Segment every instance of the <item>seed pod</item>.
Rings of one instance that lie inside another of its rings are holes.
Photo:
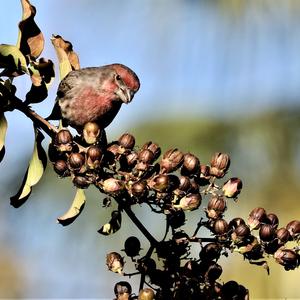
[[[280,244],[284,244],[289,241],[291,237],[289,231],[285,228],[284,227],[279,229],[276,232],[276,237],[277,237]]]
[[[211,160],[211,163],[210,174],[218,178],[223,178],[226,173],[230,165],[230,158],[228,154],[224,153],[215,153]]]
[[[73,137],[70,131],[66,129],[61,129],[56,135],[54,139],[54,144],[58,151],[63,152],[68,152],[72,151],[73,143]]]
[[[143,149],[145,150],[141,150],[138,155],[138,160],[141,162],[148,164],[150,164],[154,162],[154,156],[153,152],[147,149]]]
[[[259,236],[261,240],[265,242],[269,242],[273,240],[275,237],[275,230],[273,226],[269,224],[262,224],[259,230]]]
[[[266,217],[266,212],[264,208],[257,207],[250,212],[247,222],[251,230],[259,228],[262,222],[266,222],[267,216]]]
[[[90,144],[95,144],[100,138],[101,129],[100,128],[98,124],[94,122],[89,122],[85,124],[83,130],[83,137],[86,143],[92,145]]]
[[[73,184],[77,187],[81,189],[85,189],[89,187],[90,183],[90,182],[86,177],[82,176],[75,176],[73,179]]]
[[[236,198],[240,192],[242,188],[242,182],[239,178],[233,177],[235,178],[230,178],[229,180],[225,182],[222,188],[222,190],[225,196],[229,198]]]
[[[86,161],[87,166],[91,169],[96,169],[100,167],[102,157],[102,153],[101,149],[97,146],[96,145],[92,145],[87,149],[86,158],[87,158]]]
[[[67,161],[61,160],[59,160],[55,162],[53,167],[54,167],[55,172],[56,172],[59,176],[64,177],[70,176],[70,169],[69,171],[68,166],[66,162]]]
[[[226,209],[226,203],[223,197],[219,196],[212,196],[208,203],[207,210],[206,208],[206,213],[207,217],[213,219],[217,219],[221,217],[222,216]]]
[[[84,166],[85,162],[85,157],[80,153],[72,153],[69,155],[68,162],[68,163],[72,171],[78,172],[82,171],[82,167]]]
[[[222,272],[222,268],[219,264],[215,263],[212,263],[208,268],[208,269],[205,274],[205,278],[210,281],[214,281],[218,279],[221,276]]]
[[[156,263],[152,258],[146,257],[144,255],[144,257],[138,260],[137,263],[137,270],[143,274],[148,274],[148,275],[152,273],[156,268]]]
[[[135,140],[134,136],[128,133],[124,133],[118,140],[119,145],[125,148],[125,149],[129,149],[130,150],[134,148],[135,144]]]
[[[155,295],[153,290],[149,288],[145,288],[141,290],[140,290],[138,298],[138,300],[153,300]]]
[[[186,192],[190,189],[191,185],[191,183],[190,179],[186,176],[180,176],[179,179],[180,183],[178,189],[182,191]]]
[[[200,259],[203,261],[211,261],[219,259],[221,251],[222,248],[217,244],[215,243],[209,243],[202,247],[202,248],[199,255],[200,255]]]
[[[279,220],[276,214],[272,213],[268,213],[270,214],[267,214],[267,220],[270,225],[275,229],[277,228],[279,224]]]
[[[201,204],[202,199],[200,193],[190,193],[188,194],[182,198],[180,200],[178,205],[173,205],[174,208],[181,209],[185,211],[191,211],[197,209]]]
[[[134,166],[136,163],[138,158],[138,154],[136,152],[132,152],[127,155],[126,156],[126,160],[129,167],[134,167]]]
[[[238,217],[237,217],[233,219],[229,222],[229,228],[234,230],[236,228],[240,225],[244,225],[246,224],[244,220],[242,218]]]
[[[152,178],[151,180],[148,184],[149,187],[154,190],[158,192],[165,192],[168,190],[170,182],[169,177],[168,175],[164,174],[159,174]]]
[[[174,149],[170,149],[164,154],[162,159],[160,163],[162,173],[169,173],[174,171],[180,167],[183,162],[183,157],[184,157],[183,153],[176,148]]]
[[[290,222],[286,225],[286,228],[289,232],[291,237],[294,239],[298,237],[300,233],[300,221],[296,220],[294,220]]]
[[[243,241],[249,237],[251,232],[249,227],[245,224],[241,224],[237,226],[231,235],[231,238],[234,243],[239,243]]]
[[[274,257],[277,263],[282,264],[280,265],[284,266],[285,270],[290,270],[294,269],[298,266],[299,262],[299,258],[297,254],[292,250],[288,249],[279,249],[274,253]]]
[[[178,211],[173,211],[169,214],[167,214],[167,216],[168,224],[174,229],[176,229],[182,226],[185,222],[185,214],[183,210],[176,210]]]
[[[233,280],[226,282],[221,288],[221,299],[226,300],[238,299],[245,300],[249,299],[248,296],[248,291],[244,286],[240,285],[235,281],[231,281]]]
[[[141,249],[141,245],[139,239],[134,236],[130,236],[132,237],[127,238],[124,245],[124,250],[127,256],[132,257],[139,255],[139,253]]]
[[[209,184],[210,182],[210,177],[211,179],[210,172],[210,167],[206,165],[200,165],[198,177],[195,177],[195,178],[200,186],[205,186]]]
[[[106,264],[109,270],[113,272],[118,273],[122,275],[123,273],[124,262],[123,258],[119,253],[115,252],[111,252],[107,254],[106,259]]]
[[[102,184],[100,184],[100,185],[104,191],[106,193],[114,195],[117,195],[121,193],[125,190],[125,185],[123,181],[114,178],[111,178],[104,180]]]
[[[131,195],[138,198],[143,197],[148,193],[148,190],[146,181],[138,181],[131,185],[130,191]]]
[[[200,169],[200,162],[198,158],[194,155],[190,153],[186,153],[184,156],[181,170],[181,174],[184,175],[195,175],[199,173]]]
[[[126,281],[120,281],[115,284],[114,289],[115,296],[118,297],[121,295],[126,294],[124,293],[128,294],[129,297],[132,292],[132,288],[130,284]]]
[[[213,231],[216,235],[221,236],[223,236],[227,234],[229,227],[227,222],[225,222],[227,221],[223,219],[220,219],[216,220],[213,224]]]
[[[191,193],[199,193],[199,185],[193,180],[190,181],[191,185],[189,191]]]
[[[161,148],[155,143],[152,143],[151,141],[146,143],[142,146],[141,150],[142,150],[146,149],[151,151],[154,155],[154,160],[155,160],[160,156],[161,152]]]

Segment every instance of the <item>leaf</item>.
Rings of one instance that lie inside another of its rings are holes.
[[[26,95],[25,104],[38,103],[42,101],[47,98],[48,94],[48,89],[50,85],[53,81],[55,75],[54,70],[54,66],[53,61],[42,58],[37,62],[31,61],[28,69],[31,77],[32,83],[31,89]]]
[[[64,40],[61,36],[57,35],[53,35],[52,39],[51,40],[54,47],[56,51],[59,62],[60,78],[61,81],[71,70],[75,70],[80,69],[79,59],[77,55],[73,50],[73,45],[69,42]]]
[[[65,214],[58,218],[57,219],[58,223],[59,223],[64,226],[66,226],[70,224],[75,221],[75,219],[79,216],[83,209],[85,205],[86,199],[84,191],[85,190],[79,189],[78,188],[74,199],[69,209]]]
[[[4,113],[0,113],[0,162],[1,162],[5,154],[5,140],[7,128],[7,121],[5,117]]]
[[[21,206],[27,200],[31,193],[32,187],[38,183],[42,176],[46,167],[47,163],[47,157],[45,152],[41,144],[44,138],[43,134],[36,128],[34,128],[36,136],[35,137],[35,143],[32,157],[29,163],[29,166],[27,170],[20,188],[18,192],[15,196],[11,197],[11,205],[17,208]]]
[[[1,44],[0,47],[0,68],[4,68],[6,69],[2,72],[1,72],[0,76],[11,76],[15,77],[21,75],[25,73],[28,73],[27,67],[27,63],[25,57],[22,53],[17,47],[13,45]]]
[[[12,83],[11,79],[4,80],[0,79],[0,111],[4,112],[5,111],[10,110],[11,98],[15,95],[16,89],[16,88]]]
[[[21,0],[23,11],[22,21],[19,24],[19,30],[20,28],[17,45],[20,50],[25,56],[29,55],[31,57],[35,58],[39,57],[42,52],[44,48],[44,37],[41,31],[37,25],[34,20],[36,13],[36,8],[30,4],[29,0]]]
[[[116,232],[121,228],[121,224],[122,216],[120,211],[118,211],[116,210],[111,213],[111,220],[107,223],[102,226],[97,232],[103,235],[108,235],[112,234]]]

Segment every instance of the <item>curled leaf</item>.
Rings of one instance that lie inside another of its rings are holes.
[[[22,20],[19,24],[19,30],[20,28],[19,34],[18,41],[17,45],[20,50],[25,56],[29,55],[31,57],[35,58],[39,57],[43,50],[45,41],[44,42],[44,37],[41,31],[37,25],[34,20],[36,13],[36,8],[30,4],[29,0],[21,0],[23,12]]]
[[[66,213],[57,219],[58,223],[59,223],[64,226],[66,226],[70,224],[79,216],[83,209],[85,205],[86,199],[85,195],[84,190],[80,189],[77,189],[77,191],[73,201],[70,207]]]
[[[4,113],[0,113],[0,162],[1,162],[5,154],[5,140],[7,128],[7,121],[5,117]]]
[[[19,49],[19,48],[13,45],[1,44],[0,47],[0,68],[6,69],[1,72],[0,76],[11,76],[15,77],[21,75],[25,73],[28,73],[27,67],[27,63],[25,57]]]
[[[103,235],[108,235],[112,234],[116,232],[120,229],[121,225],[122,215],[121,217],[121,212],[116,210],[111,213],[111,220],[107,223],[102,226],[97,232]]]
[[[75,70],[80,69],[79,59],[77,55],[73,50],[73,45],[69,42],[64,40],[61,36],[57,35],[53,35],[52,39],[51,40],[54,47],[56,51],[59,62],[60,77],[61,81],[71,70]]]
[[[35,141],[33,153],[32,157],[29,163],[29,166],[26,172],[22,183],[18,193],[14,196],[10,198],[12,207],[13,206],[16,208],[20,207],[28,198],[30,196],[33,186],[37,184],[41,178],[43,174],[47,164],[47,157],[45,152],[42,146],[42,142],[44,138],[43,134],[35,127]]]
[[[16,89],[16,88],[12,83],[10,79],[5,80],[0,79],[0,111],[4,112],[5,111],[10,110],[11,98],[15,95]]]
[[[30,91],[27,93],[25,103],[27,104],[34,103],[38,103],[42,101],[47,98],[48,94],[48,89],[53,80],[55,75],[54,70],[54,66],[53,61],[42,58],[38,61],[40,62],[35,62],[31,61],[28,69],[31,77],[32,85]]]

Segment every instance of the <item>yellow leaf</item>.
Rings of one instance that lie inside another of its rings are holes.
[[[1,162],[5,153],[5,140],[7,128],[7,121],[3,112],[2,114],[1,112],[0,117],[0,160]]]
[[[71,224],[75,219],[79,216],[83,209],[86,201],[84,190],[80,189],[77,189],[77,191],[73,201],[70,207],[66,213],[57,219],[58,223],[59,223],[64,226]]]

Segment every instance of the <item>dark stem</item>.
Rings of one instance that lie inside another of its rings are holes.
[[[22,100],[15,96],[13,97],[11,104],[12,108],[20,111],[33,121],[33,123],[42,129],[46,133],[51,137],[56,134],[59,130],[38,114],[25,104],[24,104]]]

